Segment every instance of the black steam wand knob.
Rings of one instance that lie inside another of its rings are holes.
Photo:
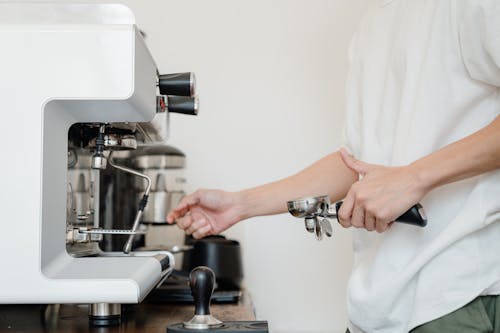
[[[184,327],[191,329],[207,329],[222,326],[223,323],[210,315],[210,304],[215,284],[215,274],[209,267],[199,266],[192,270],[190,274],[190,286],[195,305],[195,316],[189,321],[184,323]]]
[[[196,82],[195,73],[187,72],[183,73],[167,74],[159,75],[158,80],[158,84],[159,90],[162,95],[166,95],[187,96],[192,97],[196,95]]]

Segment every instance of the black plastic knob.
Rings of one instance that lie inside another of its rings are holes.
[[[189,96],[191,97],[196,94],[196,81],[194,73],[189,72],[185,73],[180,73],[159,75],[159,79],[158,86],[161,94],[164,95]]]
[[[172,96],[167,96],[167,111],[174,113],[178,113],[190,115],[197,115],[199,106],[198,97]]]
[[[403,223],[421,227],[425,227],[427,224],[427,219],[424,213],[422,205],[418,203],[411,208],[406,212],[395,220],[395,222]],[[335,204],[337,215],[338,220],[338,213],[341,206],[343,202],[340,201]]]
[[[200,266],[193,269],[190,274],[190,286],[195,305],[195,315],[210,315],[210,303],[212,295],[214,290],[215,282],[215,275],[213,271],[208,267],[204,266]]]

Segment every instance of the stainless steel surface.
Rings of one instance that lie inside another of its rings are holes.
[[[315,216],[321,213],[322,209],[322,205],[326,204],[330,205],[329,198],[326,194],[325,196],[311,197],[300,198],[287,202],[288,210],[294,217],[302,218]]]
[[[151,180],[148,176],[130,168],[122,166],[116,165],[113,161],[110,154],[109,162],[111,166],[117,169],[127,173],[135,175],[142,178],[146,180],[147,184],[146,190],[143,196],[148,197],[151,187]],[[139,209],[136,214],[131,231],[135,232],[139,226],[143,211],[142,209]],[[131,234],[128,239],[123,248],[123,252],[127,254],[130,253],[135,234]]]
[[[80,230],[79,232],[83,234],[99,235],[106,234],[114,234],[119,235],[117,234],[126,235],[130,235],[145,234],[146,232],[142,230],[135,230],[137,231],[129,230],[109,229],[93,229],[89,230]]]
[[[105,139],[105,145],[106,149],[111,150],[128,150],[135,149],[137,148],[137,144],[135,136],[131,135],[106,134]]]
[[[109,133],[104,135],[104,146],[107,151],[116,151],[129,150],[133,150],[137,148],[137,140],[135,136],[130,134],[125,134]],[[94,139],[89,142],[89,147],[87,148],[94,149],[96,146],[96,140]]]
[[[91,167],[94,169],[98,169],[102,170],[106,169],[107,165],[107,158],[103,155],[96,155],[92,157],[92,163]]]
[[[131,234],[128,239],[124,246],[123,251],[123,252],[127,254],[130,253],[135,235],[135,233],[133,234]],[[138,210],[135,218],[133,224],[131,231],[135,232],[139,226],[143,211],[142,210]]]
[[[148,246],[142,247],[137,249],[137,251],[166,251],[170,252],[174,254],[181,253],[193,250],[195,246],[189,245],[177,245],[169,246],[163,245],[159,245],[157,246]]]
[[[181,199],[185,194],[185,192],[177,191],[151,191],[149,197],[148,205],[143,214],[142,219],[142,223],[155,224],[167,224],[166,218],[167,214],[179,203]]]
[[[306,230],[311,233],[314,233],[317,240],[322,240],[324,234],[330,238],[333,234],[333,230],[331,222],[327,219],[336,218],[337,216],[335,207],[330,205],[330,200],[328,195],[322,195],[324,196],[300,198],[287,202],[288,210],[293,217],[304,218],[305,226]]]
[[[185,164],[185,157],[178,155],[147,155],[143,156],[139,156],[134,158],[134,165],[139,169],[169,169],[184,168]]]
[[[196,114],[196,116],[199,112],[199,98],[198,96],[194,96],[194,114]]]
[[[198,330],[205,330],[207,329],[220,327],[224,324],[221,321],[215,318],[211,315],[196,315],[188,321],[183,323],[184,327],[189,329]]]
[[[319,219],[316,219],[315,224],[315,236],[318,241],[321,241],[323,238],[323,232],[322,225]]]
[[[190,75],[190,95],[192,96],[196,95],[196,80],[195,73],[191,72]]]
[[[315,227],[317,218],[315,217],[311,217],[313,218],[305,218],[305,227],[308,232],[313,233],[315,232]]]
[[[331,223],[328,219],[324,218],[322,218],[320,224],[321,222],[323,232],[324,232],[327,237],[331,237],[333,234],[333,229]]]
[[[90,305],[89,310],[89,316],[94,317],[101,317],[120,316],[121,314],[121,304],[111,303],[95,303]]]

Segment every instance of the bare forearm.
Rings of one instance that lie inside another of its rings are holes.
[[[463,139],[451,144],[436,152],[416,161],[409,166],[419,178],[426,190],[431,190],[439,186],[471,177],[500,168],[500,117],[497,117],[493,122],[479,131]]]
[[[357,179],[357,174],[346,167],[341,158],[339,153],[335,152],[323,158],[307,168],[296,174],[287,178],[271,183],[236,193],[240,202],[242,214],[241,218],[243,219],[255,216],[278,214],[286,212],[286,201],[299,197],[308,196],[314,196],[328,194],[333,201],[343,198],[351,186]]]

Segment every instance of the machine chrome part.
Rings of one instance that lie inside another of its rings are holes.
[[[102,241],[102,233],[95,233],[85,227],[76,227],[72,228],[68,228],[66,241],[71,244],[74,243],[98,242]]]
[[[89,315],[90,323],[95,326],[113,326],[121,324],[121,304],[111,303],[95,303],[89,305]]]
[[[192,96],[196,95],[196,80],[195,73],[191,72],[190,75],[190,95]]]
[[[106,169],[107,165],[107,160],[104,154],[104,148],[106,125],[102,123],[99,127],[99,130],[97,138],[95,140],[95,152],[93,156],[92,157],[92,168],[94,169],[98,169],[102,170]]]
[[[105,142],[104,144],[107,150],[132,150],[137,148],[137,142],[135,136],[131,135],[108,134],[105,137]]]
[[[185,156],[181,155],[146,155],[142,156],[138,156],[134,158],[134,163],[138,168],[143,169],[149,169],[153,168],[158,169],[164,169],[183,168],[185,165]]]
[[[140,230],[135,230],[137,231],[129,230],[108,229],[96,229],[94,230],[82,231],[83,234],[98,235],[108,234],[121,235],[133,235],[144,234],[147,232]]]
[[[107,165],[107,160],[105,156],[103,155],[96,155],[98,156],[93,156],[92,161],[92,168],[95,169],[99,169],[101,170],[106,169]]]

